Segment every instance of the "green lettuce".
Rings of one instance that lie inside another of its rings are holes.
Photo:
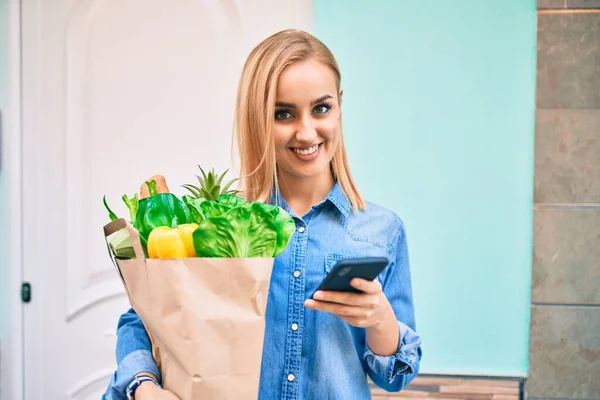
[[[201,206],[201,203],[208,201],[204,198],[195,198],[189,195],[182,196],[182,200],[187,206],[189,210],[191,219],[194,222],[198,223],[205,219]]]
[[[276,208],[278,212],[275,218],[275,228],[277,232],[276,248],[273,256],[275,257],[282,253],[287,246],[292,235],[295,230],[295,223],[292,217],[280,207],[276,206],[270,206]]]
[[[195,249],[198,257],[217,257],[238,258],[261,257],[265,258],[274,257],[282,253],[289,242],[295,228],[294,220],[280,207],[260,202],[248,202],[242,198],[234,195],[221,195],[218,201],[205,201],[200,204],[205,219],[199,221],[199,225],[193,235]]]
[[[226,194],[224,194],[219,197],[218,202],[218,203],[223,205],[229,208],[232,208],[240,206],[249,206],[250,203],[249,203],[243,198],[236,195]]]
[[[259,204],[249,207],[234,207],[222,215],[209,218],[201,222],[193,234],[194,244],[197,256],[202,257],[217,257],[238,258],[261,257],[272,257],[275,251],[277,235],[273,218]]]

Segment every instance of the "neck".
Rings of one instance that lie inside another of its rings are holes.
[[[332,173],[328,170],[327,173],[312,177],[298,177],[280,173],[278,176],[279,185],[279,189],[283,197],[292,210],[301,217],[307,213],[312,206],[324,200],[332,189],[335,183]]]

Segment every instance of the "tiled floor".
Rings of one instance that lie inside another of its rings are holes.
[[[515,380],[491,379],[457,378],[426,376],[419,376],[404,391],[397,393],[389,393],[374,387],[372,392],[373,396],[373,400],[394,400],[398,399],[439,400],[519,400],[519,382]]]

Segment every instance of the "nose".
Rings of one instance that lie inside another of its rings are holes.
[[[298,142],[310,144],[315,140],[317,136],[317,132],[314,125],[312,120],[308,115],[299,120],[295,135],[295,138]]]

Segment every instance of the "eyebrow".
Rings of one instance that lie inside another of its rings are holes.
[[[312,106],[321,102],[325,101],[325,100],[333,98],[331,95],[324,95],[315,100],[311,102],[311,106]],[[296,105],[292,103],[282,102],[276,102],[275,105],[277,107],[292,108],[296,108]]]

